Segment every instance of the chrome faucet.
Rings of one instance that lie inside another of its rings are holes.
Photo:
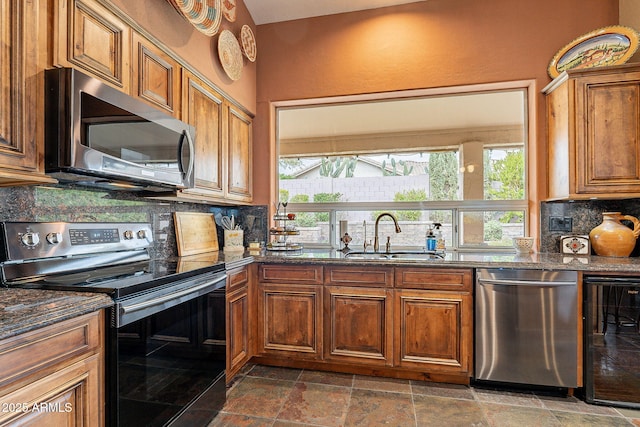
[[[375,222],[374,239],[374,243],[373,248],[374,252],[378,252],[379,248],[379,243],[378,230],[379,222],[382,217],[386,216],[390,217],[393,221],[395,226],[395,232],[400,234],[401,229],[398,223],[397,219],[392,213],[385,212],[378,215]]]

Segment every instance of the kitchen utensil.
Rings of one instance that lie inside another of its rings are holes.
[[[251,231],[253,228],[255,221],[256,217],[253,215],[247,215],[246,220],[246,226],[248,231]]]
[[[216,228],[213,214],[186,212],[174,212],[174,218],[178,255],[183,256],[197,254],[219,250]]]
[[[227,230],[233,230],[233,227],[232,220],[230,217],[226,216],[222,216],[221,219],[222,227]]]

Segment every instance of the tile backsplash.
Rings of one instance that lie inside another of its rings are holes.
[[[155,256],[172,256],[177,254],[173,216],[173,212],[201,212],[235,216],[238,223],[245,227],[245,247],[251,241],[267,241],[267,206],[213,206],[201,204],[164,201],[139,197],[133,193],[96,191],[75,187],[25,187],[0,188],[0,221],[17,221],[40,222],[56,221],[75,222],[150,222],[154,231],[154,244],[153,251]],[[223,246],[223,233],[221,227],[217,227],[220,246]]]
[[[602,212],[618,212],[640,218],[640,199],[624,199],[622,200],[597,200],[579,201],[545,202],[541,203],[540,246],[540,252],[560,252],[560,236],[568,234],[575,234],[588,235],[591,230],[602,222]],[[567,217],[572,218],[572,232],[553,232],[549,231],[549,216]],[[640,245],[636,244],[636,247],[630,256],[640,256]]]

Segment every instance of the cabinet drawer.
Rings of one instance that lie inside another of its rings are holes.
[[[442,290],[467,291],[471,292],[473,276],[472,270],[468,269],[408,268],[396,268],[395,275],[395,288],[402,288]]]
[[[258,276],[260,282],[269,283],[282,283],[323,284],[323,270],[321,266],[302,266],[267,264],[259,265]]]
[[[7,339],[0,343],[0,365],[3,371],[0,377],[0,386],[4,386],[27,376],[40,370],[56,370],[56,365],[62,362],[92,351],[100,347],[101,343],[100,328],[100,321],[102,317],[95,313],[66,321]]]
[[[242,267],[230,270],[227,273],[227,292],[233,291],[247,284],[249,275],[247,265]]]
[[[325,271],[325,283],[333,285],[363,286],[374,287],[393,287],[393,268],[359,267],[327,267]]]

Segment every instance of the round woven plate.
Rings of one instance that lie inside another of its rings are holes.
[[[220,34],[218,40],[218,55],[223,68],[225,72],[231,79],[235,81],[239,79],[241,75],[243,63],[242,62],[242,53],[238,41],[230,30],[223,30]]]
[[[248,25],[243,25],[241,29],[240,37],[241,41],[242,51],[249,61],[255,62],[257,53],[256,43],[254,33]]]
[[[169,0],[176,10],[183,16],[199,31],[208,36],[213,36],[218,32],[222,18],[222,11],[221,0]]]
[[[222,6],[223,16],[230,22],[235,22],[236,20],[236,0],[222,0]]]

